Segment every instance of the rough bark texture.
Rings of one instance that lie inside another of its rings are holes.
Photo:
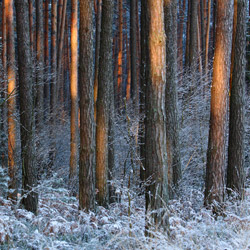
[[[93,0],[87,0],[85,1],[80,1],[80,28],[79,32],[80,36],[80,52],[79,69],[80,73],[79,77],[80,95],[80,152],[79,175],[79,205],[80,209],[93,210],[95,206],[95,175],[94,177],[95,169],[95,133],[94,110],[94,91],[93,66],[93,13],[92,15],[93,7]]]
[[[206,34],[205,51],[205,64],[204,68],[205,66],[206,77],[208,74],[208,64],[209,56],[208,58],[209,54],[209,46],[210,30],[210,26],[211,10],[211,0],[208,0],[207,18]]]
[[[230,100],[230,108],[229,131],[228,165],[227,172],[227,188],[236,191],[239,196],[239,198],[243,198],[244,180],[244,163],[245,159],[244,154],[245,150],[244,149],[245,123],[245,63],[246,63],[245,59],[246,53],[245,49],[246,45],[245,39],[246,35],[246,0],[237,0],[237,21],[235,38],[234,55],[234,62],[232,78],[232,82]]]
[[[4,2],[6,10],[7,35],[7,58],[8,64],[7,62],[8,85],[8,110],[8,173],[10,178],[8,187],[10,192],[9,191],[8,197],[14,201],[17,199],[17,175],[16,156],[15,158],[16,152],[16,121],[15,117],[16,107],[16,83],[15,60],[15,51],[14,38],[13,15],[13,0],[5,0]]]
[[[165,0],[164,5],[166,41],[166,133],[167,143],[168,165],[168,184],[170,197],[174,196],[173,195],[173,186],[177,186],[179,181],[181,177],[181,163],[180,158],[179,135],[178,115],[177,96],[177,91],[176,87],[177,83],[177,0]]]
[[[34,42],[33,27],[33,0],[29,0],[29,24],[30,40],[31,51],[33,54]]]
[[[96,187],[98,191],[96,198],[99,205],[106,206],[108,201],[108,182],[107,184],[108,176],[108,138],[109,116],[110,87],[113,83],[112,80],[112,33],[113,11],[112,13],[113,5],[113,0],[103,0],[102,12],[101,29],[101,36],[100,53],[99,68],[98,87],[97,110],[96,143]]]
[[[70,156],[70,172],[69,176],[70,184],[70,188],[73,188],[74,182],[76,178],[77,174],[78,146],[78,139],[77,141],[78,135],[78,29],[77,25],[78,9],[78,0],[71,0],[71,6],[72,10],[71,11],[71,60],[70,83],[71,105],[71,133]]]
[[[211,94],[210,122],[209,133],[209,137],[207,157],[205,193],[205,205],[212,205],[216,213],[219,208],[219,205],[224,199],[224,186],[226,158],[226,151],[225,147],[226,143],[226,128],[228,105],[229,84],[230,68],[230,63],[232,40],[233,10],[233,0],[217,0],[216,38],[214,62],[213,67],[213,76]]]
[[[149,72],[149,80],[147,88],[146,97],[146,137],[145,144],[146,154],[145,158],[146,172],[146,176],[149,180],[149,184],[146,188],[146,210],[154,220],[154,224],[161,224],[164,228],[166,225],[166,218],[164,215],[164,209],[168,201],[167,172],[166,130],[165,123],[166,123],[165,110],[165,99],[166,77],[166,44],[164,26],[164,17],[163,0],[148,0],[149,22],[149,61],[150,65]]]
[[[44,59],[44,31],[43,4],[43,0],[36,0],[36,57],[37,63],[36,78],[36,113],[37,117],[36,118],[38,131],[40,130],[43,122],[44,112]]]
[[[25,209],[32,212],[36,214],[37,213],[38,199],[38,194],[37,190],[30,191],[37,186],[37,166],[35,162],[34,128],[33,115],[33,107],[32,84],[32,66],[30,44],[29,32],[28,5],[28,0],[15,0],[16,14],[17,33],[18,49],[18,63],[20,98],[21,143],[22,169],[22,186],[24,198],[22,199]]]

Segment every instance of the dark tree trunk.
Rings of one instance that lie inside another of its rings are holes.
[[[245,119],[245,60],[246,52],[245,50],[246,44],[245,40],[246,36],[246,7],[247,5],[246,0],[237,0],[237,21],[235,38],[234,55],[234,61],[232,79],[231,93],[230,98],[230,109],[229,132],[228,166],[227,173],[227,188],[230,188],[229,193],[232,190],[237,192],[239,198],[243,198],[244,186],[244,163],[245,159],[244,155]]]
[[[32,65],[30,43],[29,31],[28,6],[28,0],[15,0],[16,14],[17,33],[18,49],[18,63],[20,98],[20,105],[21,139],[22,172],[22,181],[23,185],[22,187],[23,191],[22,195],[26,197],[21,201],[24,205],[25,209],[32,212],[36,214],[38,205],[38,194],[37,190],[31,190],[37,187],[37,166],[35,162],[34,134],[33,109],[32,82]]]
[[[84,1],[80,1],[80,28],[79,32],[80,50],[79,70],[80,102],[80,151],[79,174],[79,205],[80,209],[93,210],[95,207],[95,175],[94,177],[95,169],[95,144],[94,99],[94,90],[93,67],[93,0],[86,0]]]
[[[98,190],[97,197],[97,201],[99,205],[106,206],[108,202],[108,150],[109,112],[110,92],[110,88],[113,83],[112,70],[112,37],[113,7],[113,0],[103,0],[102,12],[101,29],[101,36],[100,53],[99,68],[98,87],[97,110],[96,143],[96,187]]]
[[[177,91],[176,87],[177,83],[177,1],[173,0],[169,1],[165,0],[164,6],[165,10],[165,21],[166,43],[166,133],[167,143],[168,165],[168,184],[170,197],[173,197],[173,187],[178,185],[178,181],[180,180],[181,176],[181,163],[180,158],[179,135],[178,114],[177,95]]]

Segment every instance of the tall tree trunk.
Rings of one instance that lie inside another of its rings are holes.
[[[33,24],[33,0],[29,0],[29,27],[30,37],[30,41],[31,51],[33,55],[33,48],[35,47],[34,42]]]
[[[206,172],[205,195],[205,205],[211,205],[215,212],[219,212],[219,205],[224,199],[224,186],[226,158],[226,151],[225,147],[226,143],[226,128],[228,105],[229,84],[228,83],[230,75],[230,66],[232,39],[233,11],[233,0],[217,0],[216,34],[215,51],[213,69],[213,76],[211,94],[210,122],[208,147]]]
[[[80,52],[79,69],[80,73],[79,77],[80,95],[80,151],[79,174],[79,205],[80,209],[91,210],[95,208],[95,175],[94,177],[95,169],[95,144],[94,100],[94,90],[93,67],[93,25],[92,21],[93,17],[93,0],[86,0],[84,1],[80,1],[80,28],[79,32],[80,36]]]
[[[46,120],[49,113],[50,113],[49,109],[50,97],[50,80],[49,73],[50,75],[49,58],[49,0],[46,0],[45,3],[45,10],[44,8],[45,16],[45,20],[44,45],[44,52],[45,72],[45,76],[44,81],[45,79],[44,92],[44,98],[45,102],[44,109],[45,107]]]
[[[149,178],[149,183],[146,189],[146,210],[154,220],[155,224],[161,225],[165,228],[167,223],[164,209],[168,201],[167,170],[166,132],[165,101],[166,77],[166,46],[164,26],[164,15],[163,0],[148,0],[149,22],[149,80],[147,88],[146,97],[147,102],[146,105],[146,136],[145,145],[146,153],[145,157],[146,169],[146,178]]]
[[[181,177],[181,165],[180,156],[179,135],[178,114],[177,95],[177,91],[176,87],[177,83],[177,0],[170,0],[172,1],[164,0],[164,9],[166,40],[166,105],[166,133],[167,145],[168,167],[168,184],[170,197],[173,197],[173,187],[178,185],[178,183]]]
[[[189,59],[190,55],[189,57],[190,51],[189,52],[190,42],[190,28],[191,6],[190,7],[191,3],[191,0],[188,0],[188,7],[187,14],[186,31],[186,36],[185,57],[185,68],[188,68],[189,66]]]
[[[209,50],[209,46],[210,30],[210,26],[211,10],[211,0],[208,0],[208,6],[207,13],[208,11],[207,17],[208,15],[207,19],[206,36],[205,53],[205,65],[206,77],[208,74],[208,70]]]
[[[71,0],[71,6],[72,10],[71,11],[71,60],[70,83],[71,105],[71,128],[70,159],[70,171],[69,176],[70,184],[70,188],[72,188],[72,183],[74,186],[74,180],[77,174],[77,164],[78,148],[78,144],[77,140],[78,136],[78,29],[77,25],[78,9],[78,0]]]
[[[63,70],[63,59],[63,50],[64,40],[65,28],[66,12],[67,4],[67,0],[63,0],[63,6],[61,19],[59,19],[60,21],[60,29],[58,30],[59,34],[58,35],[59,39],[58,43],[57,60],[57,97],[59,101],[60,91],[63,87],[63,80],[62,76]],[[63,104],[62,102],[61,104]]]
[[[51,127],[50,134],[52,139],[50,151],[50,167],[52,167],[54,163],[56,151],[55,146],[55,134],[54,127],[56,119],[57,107],[57,80],[56,82],[57,76],[57,0],[52,0],[51,15],[51,89],[50,110],[51,115],[50,119]]]
[[[110,87],[113,83],[112,80],[112,40],[113,4],[113,0],[103,0],[102,14],[101,27],[101,34],[100,55],[99,68],[98,87],[97,110],[96,142],[96,188],[98,189],[97,198],[99,205],[106,206],[108,201],[108,186],[107,182],[108,178],[108,137],[109,117],[109,113]]]
[[[197,69],[198,49],[197,40],[198,42],[197,35],[198,33],[197,28],[198,10],[198,1],[196,0],[191,0],[190,3],[191,3],[190,8],[190,33],[189,52],[189,67],[190,67],[192,71]]]
[[[182,71],[183,67],[183,32],[185,16],[186,4],[186,0],[183,0],[183,1],[179,1],[179,12],[180,17],[178,31],[178,48],[178,54],[179,66],[179,70]],[[182,2],[182,6],[181,7],[181,2]]]
[[[6,16],[6,12],[5,1],[3,1],[2,4],[2,49],[1,53],[2,65],[2,73],[1,71],[2,82],[1,87],[2,85],[1,94],[1,98],[4,100],[8,99],[7,98],[7,93],[6,95],[7,87],[7,31]],[[1,137],[1,146],[0,144],[1,150],[0,148],[1,153],[0,158],[1,156],[1,163],[3,167],[7,167],[8,158],[7,147],[7,129],[6,125],[7,115],[7,106],[5,101],[1,106],[1,132],[2,130]]]
[[[118,103],[117,101],[118,108],[121,108],[122,104],[122,92],[123,74],[123,0],[118,0],[119,2],[119,29],[118,48],[118,70],[117,89],[117,97]]]
[[[16,107],[16,83],[15,60],[15,51],[14,38],[13,15],[13,0],[4,0],[6,11],[7,35],[7,56],[8,64],[7,62],[8,85],[8,127],[8,158],[9,182],[9,192],[8,197],[14,201],[16,201],[17,197],[17,176],[16,153],[16,121],[15,117]]]
[[[130,3],[130,52],[131,52],[130,56],[131,64],[130,62],[131,70],[131,97],[132,97],[135,109],[135,111],[138,110],[138,93],[137,74],[137,42],[136,31],[137,33],[136,24],[136,0],[131,0]]]
[[[200,4],[199,7],[200,5],[199,11],[200,9],[200,32],[201,50],[202,64],[202,68],[203,68],[205,60],[205,34],[204,15],[204,5],[203,0],[200,0]]]
[[[102,6],[102,0],[97,0],[97,4],[96,19],[96,33],[95,50],[95,64],[94,81],[94,93],[95,111],[95,121],[96,119],[96,107],[98,88],[98,82],[99,64],[100,44],[100,38],[101,24]]]
[[[230,100],[230,108],[229,131],[228,165],[227,172],[227,187],[230,193],[232,189],[237,192],[239,198],[243,198],[244,186],[244,163],[245,159],[244,155],[245,151],[244,149],[245,127],[245,68],[246,44],[245,40],[246,36],[246,7],[247,5],[246,0],[237,0],[237,21],[235,38],[234,55],[234,62],[232,78],[232,82]]]
[[[40,130],[43,122],[44,112],[44,25],[43,20],[44,22],[43,13],[43,0],[36,0],[36,59],[37,63],[36,80],[36,112],[37,118],[36,116],[38,132]]]
[[[32,65],[30,43],[29,33],[28,4],[28,0],[15,0],[16,14],[17,33],[18,49],[18,63],[20,94],[20,105],[21,139],[22,172],[23,194],[24,197],[22,201],[24,205],[25,209],[32,212],[36,214],[38,206],[38,192],[31,189],[36,188],[37,184],[37,166],[35,162],[34,128],[33,115],[33,107],[32,84]]]

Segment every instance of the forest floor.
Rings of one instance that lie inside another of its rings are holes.
[[[120,201],[110,205],[108,209],[101,207],[97,207],[96,212],[87,213],[78,210],[78,202],[76,197],[70,196],[70,191],[67,186],[68,181],[69,155],[69,119],[65,119],[65,123],[56,129],[57,151],[56,166],[53,176],[49,178],[41,178],[38,189],[39,195],[39,208],[37,216],[17,206],[13,207],[4,194],[0,194],[0,249],[52,249],[121,250],[137,249],[146,250],[199,250],[250,250],[250,166],[249,162],[250,154],[249,150],[250,140],[250,103],[248,97],[246,119],[247,123],[246,150],[246,180],[245,199],[240,201],[226,197],[223,207],[223,216],[214,217],[211,211],[203,207],[204,191],[204,182],[209,113],[209,96],[205,94],[210,88],[203,91],[204,86],[196,86],[191,93],[184,83],[179,89],[179,100],[181,139],[181,154],[183,174],[179,189],[176,193],[174,199],[169,201],[168,211],[169,221],[169,232],[164,232],[157,228],[152,228],[152,237],[145,236],[145,200],[138,186],[138,162],[137,149],[129,146],[129,133],[136,133],[137,120],[129,122],[117,117],[115,129],[116,136],[115,145],[115,176],[113,184],[116,188],[116,192],[120,197]],[[48,151],[46,132],[43,137],[44,146],[39,153],[40,161],[46,162]],[[128,185],[128,175],[131,175],[131,185]],[[0,171],[0,176],[7,173]]]

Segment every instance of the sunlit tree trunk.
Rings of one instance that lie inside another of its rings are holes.
[[[15,47],[14,42],[13,11],[13,0],[4,0],[6,11],[7,36],[7,59],[8,89],[8,97],[9,95],[8,102],[8,161],[9,185],[8,184],[9,192],[8,197],[14,201],[17,199],[17,176],[16,153],[16,120],[15,116],[16,108],[16,83],[15,60]]]
[[[179,133],[177,101],[177,40],[177,0],[164,0],[164,5],[166,41],[166,133],[167,143],[168,165],[168,184],[170,197],[173,197],[173,187],[178,185],[178,183],[181,177],[181,165],[180,156],[179,137]]]
[[[113,7],[113,0],[103,0],[102,14],[101,27],[101,32],[100,57],[99,66],[98,89],[97,107],[96,146],[96,187],[98,190],[97,197],[97,201],[99,205],[106,206],[108,201],[108,182],[107,184],[108,176],[108,137],[109,117],[110,87],[113,83],[112,80],[112,37]]]
[[[71,105],[71,129],[70,160],[70,171],[69,176],[70,184],[72,189],[72,184],[74,184],[74,180],[77,174],[77,165],[78,145],[77,141],[78,135],[78,29],[77,25],[78,9],[78,0],[71,0],[71,6],[72,10],[71,11],[71,60],[70,83]]]
[[[2,79],[1,88],[2,86],[1,93],[1,97],[4,101],[7,97],[7,93],[6,95],[7,87],[7,44],[6,15],[5,1],[3,1],[2,4],[2,49],[1,53],[2,65],[1,75]],[[7,115],[7,106],[5,101],[1,106],[1,143],[0,147],[1,147],[0,151],[1,155],[0,154],[1,159],[1,163],[3,167],[7,167],[8,158],[7,147],[7,129],[6,125]]]
[[[164,15],[163,0],[148,0],[149,22],[149,80],[146,95],[146,128],[145,147],[146,153],[145,157],[146,173],[146,178],[149,178],[148,184],[146,188],[146,210],[153,219],[155,224],[160,224],[164,227],[166,227],[166,220],[167,216],[164,216],[164,209],[168,201],[167,170],[166,130],[165,103],[166,79],[166,43],[164,27]]]
[[[16,14],[17,33],[18,49],[18,63],[20,95],[20,105],[21,139],[22,172],[22,181],[23,185],[22,187],[23,191],[22,195],[25,196],[22,200],[22,202],[27,210],[32,212],[36,214],[38,205],[38,194],[37,190],[31,190],[37,187],[37,166],[35,162],[34,128],[33,115],[32,75],[32,65],[29,33],[28,4],[28,0],[15,0]]]
[[[79,32],[80,36],[79,38],[80,44],[79,73],[80,99],[80,145],[79,178],[79,205],[80,209],[93,210],[95,206],[95,144],[94,99],[94,90],[93,67],[93,0],[79,1],[80,13],[80,28]]]
[[[216,34],[215,51],[213,69],[213,76],[211,92],[210,122],[206,172],[205,193],[205,205],[207,206],[211,205],[215,212],[219,212],[219,205],[224,199],[224,187],[226,160],[226,128],[228,105],[229,88],[230,66],[232,39],[233,11],[233,0],[217,0]]]
[[[36,113],[37,117],[36,118],[38,131],[40,130],[43,122],[44,114],[44,25],[43,20],[44,22],[43,13],[43,0],[36,0],[36,60],[37,64],[36,77]]]
[[[239,198],[243,198],[244,186],[244,163],[245,159],[244,155],[245,151],[244,149],[245,127],[245,68],[246,44],[245,40],[246,36],[246,7],[247,5],[246,0],[237,0],[237,8],[234,10],[237,11],[237,20],[235,38],[234,54],[232,80],[230,100],[230,108],[229,131],[228,165],[227,172],[227,188],[230,188],[229,193],[232,190],[237,192]]]

